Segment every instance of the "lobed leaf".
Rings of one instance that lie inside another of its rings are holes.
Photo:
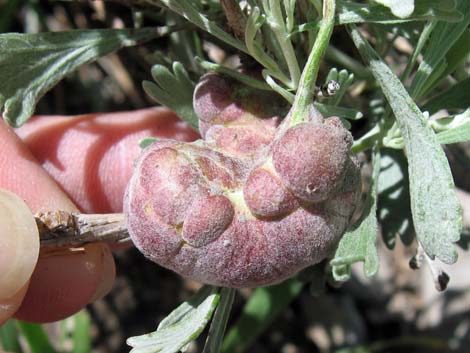
[[[360,224],[354,229],[347,232],[340,241],[334,256],[330,263],[332,267],[333,278],[338,281],[345,281],[349,279],[351,272],[351,265],[356,262],[360,261],[364,262],[364,274],[368,277],[373,276],[378,270],[379,262],[377,250],[375,243],[378,232],[377,215],[377,186],[380,169],[380,155],[378,148],[374,148],[372,161],[373,171],[371,181],[371,190],[369,197],[368,204],[364,212],[365,216]]]
[[[4,109],[3,116],[8,123],[16,127],[21,126],[32,116],[36,103],[43,95],[63,78],[83,64],[93,61],[122,47],[131,46],[157,37],[160,33],[152,28],[118,30],[114,29],[88,30],[80,30],[31,34],[22,34],[14,33],[0,34],[0,79],[2,83],[0,87],[0,108]]]
[[[409,167],[411,207],[416,234],[426,253],[432,258],[436,256],[445,263],[451,264],[457,260],[457,253],[453,244],[459,240],[462,223],[460,203],[455,194],[453,179],[447,159],[433,130],[400,81],[387,66],[354,26],[348,26],[347,28],[364,61],[368,64],[390,105],[402,134],[405,144]]]
[[[191,341],[197,338],[204,329],[209,321],[218,303],[219,299],[218,287],[205,286],[188,302],[184,302],[164,319],[159,325],[156,331],[143,335],[128,338],[127,344],[134,348],[130,352],[137,353],[177,353]]]
[[[193,93],[195,85],[190,79],[182,64],[178,62],[174,62],[172,67],[173,73],[163,65],[154,65],[151,72],[156,84],[149,81],[144,81],[142,85],[145,92],[157,102],[170,108],[182,119],[185,121],[198,132],[198,118],[193,108]]]

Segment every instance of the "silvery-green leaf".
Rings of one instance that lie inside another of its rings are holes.
[[[410,16],[413,12],[415,7],[414,0],[374,0],[375,2],[383,5],[389,8],[394,15],[400,18],[406,18]]]
[[[360,261],[364,262],[364,274],[369,277],[374,275],[378,269],[379,262],[376,245],[375,245],[378,232],[377,217],[376,213],[377,209],[377,185],[380,168],[380,155],[378,148],[374,148],[372,161],[373,171],[371,181],[371,190],[369,196],[367,207],[364,211],[365,217],[357,227],[347,232],[340,241],[334,256],[330,263],[332,267],[333,276],[336,281],[345,281],[350,278],[352,264]]]
[[[442,261],[449,264],[454,263],[457,259],[457,253],[453,244],[459,240],[462,224],[461,207],[455,193],[455,189],[452,176],[447,159],[434,132],[424,116],[399,80],[354,26],[346,26],[364,61],[368,64],[373,74],[380,86],[391,107],[403,137],[409,165],[410,191],[411,207],[416,234],[426,253],[432,258],[436,256]]]
[[[12,125],[17,127],[25,123],[33,114],[36,103],[43,95],[63,78],[83,64],[93,61],[122,47],[132,46],[159,36],[159,32],[153,28],[119,30],[113,29],[87,30],[78,30],[59,32],[49,32],[33,34],[5,33],[0,35],[0,105],[4,110],[3,117]]]
[[[144,335],[128,338],[127,344],[133,347],[132,353],[177,353],[191,341],[196,339],[205,328],[218,304],[219,298],[218,288],[209,286],[205,286],[189,301],[182,304],[161,322],[156,331]]]
[[[193,93],[195,85],[190,79],[182,64],[178,62],[174,62],[172,66],[173,73],[163,65],[154,65],[152,68],[152,73],[155,83],[148,81],[144,81],[142,85],[146,93],[159,103],[172,109],[180,118],[184,120],[198,132],[198,118],[193,108]]]

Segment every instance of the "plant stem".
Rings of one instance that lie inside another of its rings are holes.
[[[129,240],[126,224],[125,215],[120,213],[114,214],[89,214],[71,213],[64,211],[51,211],[53,212],[40,213],[35,215],[40,237],[41,248],[46,248],[50,249],[72,247],[80,247],[88,243],[102,242],[111,243],[121,243]]]
[[[316,79],[318,74],[320,61],[327,48],[334,27],[335,7],[335,0],[324,0],[323,14],[323,18],[320,24],[320,28],[315,42],[309,56],[300,79],[300,82],[292,109],[292,116],[290,122],[290,126],[296,125],[304,121],[307,116],[308,107],[312,104],[315,92]]]

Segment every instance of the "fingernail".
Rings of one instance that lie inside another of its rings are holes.
[[[0,326],[13,316],[13,315],[18,309],[25,295],[28,288],[28,282],[23,287],[10,298],[4,298],[0,300]]]
[[[115,264],[112,253],[107,245],[102,244],[102,276],[99,284],[95,292],[90,301],[93,302],[105,296],[112,288],[114,284],[115,276]]]
[[[34,216],[23,200],[13,193],[6,190],[0,189],[0,299],[6,299],[11,297],[20,290],[23,285],[29,280],[36,265],[38,259],[39,249],[39,235]]]

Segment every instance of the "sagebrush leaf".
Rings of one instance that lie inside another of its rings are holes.
[[[191,341],[197,338],[204,329],[209,321],[218,303],[219,297],[218,288],[209,286],[205,286],[188,302],[182,304],[171,313],[161,322],[156,331],[144,335],[128,338],[127,344],[134,348],[130,352],[137,353],[177,353]]]
[[[451,172],[447,159],[435,133],[424,116],[399,80],[354,26],[346,26],[364,61],[368,64],[373,74],[380,86],[391,107],[403,137],[408,161],[410,184],[410,198],[414,225],[417,237],[427,254],[432,258],[436,256],[442,261],[449,264],[454,263],[457,259],[457,253],[453,244],[459,240],[462,227],[462,220],[460,204],[457,198]]]
[[[182,64],[178,62],[174,62],[172,66],[173,73],[163,65],[156,65],[152,67],[152,75],[155,83],[148,81],[143,82],[143,88],[146,93],[159,103],[172,109],[180,118],[184,120],[194,129],[198,132],[198,118],[193,108],[193,93],[195,85],[190,79]]]
[[[378,271],[379,262],[376,245],[375,245],[378,232],[377,215],[377,186],[380,169],[380,155],[377,148],[375,148],[373,154],[372,162],[373,170],[371,181],[371,190],[369,195],[367,207],[364,212],[365,216],[360,224],[354,229],[347,232],[340,241],[334,256],[330,263],[332,267],[333,276],[336,281],[345,281],[349,279],[351,272],[351,265],[356,262],[362,261],[364,264],[364,274],[368,277],[372,276]]]
[[[9,33],[0,35],[0,110],[3,106],[3,117],[10,124],[16,127],[21,126],[32,116],[36,103],[43,95],[63,78],[83,64],[93,61],[122,47],[131,46],[157,37],[160,33],[154,28],[120,30],[112,29],[88,30],[79,30],[30,34]]]

